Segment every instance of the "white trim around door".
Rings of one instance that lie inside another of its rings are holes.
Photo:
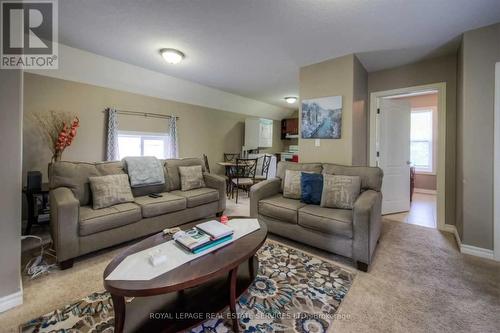
[[[446,82],[396,89],[370,93],[370,114],[369,161],[371,167],[377,165],[377,119],[377,111],[379,98],[407,94],[430,91],[438,91],[438,140],[437,173],[437,226],[439,230],[450,232],[450,228],[446,226],[445,205],[446,191],[445,182],[446,141]]]
[[[497,62],[495,68],[495,87],[494,122],[494,178],[493,195],[494,203],[493,207],[494,211],[494,223],[493,230],[494,240],[493,238],[494,256],[495,260],[500,261],[500,169],[500,98],[500,62]]]

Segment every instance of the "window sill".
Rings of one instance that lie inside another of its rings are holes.
[[[420,175],[427,175],[431,176],[431,175],[435,176],[438,175],[434,172],[423,171],[415,170],[415,174]]]

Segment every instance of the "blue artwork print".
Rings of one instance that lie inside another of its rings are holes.
[[[342,96],[335,96],[333,97],[329,97],[306,100],[302,100],[302,109],[301,134],[303,139],[341,139],[342,111]]]

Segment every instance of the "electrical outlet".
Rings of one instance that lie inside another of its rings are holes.
[[[320,139],[315,139],[315,145],[316,147],[320,147]]]

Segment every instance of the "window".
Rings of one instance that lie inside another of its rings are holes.
[[[411,164],[416,167],[416,171],[432,173],[434,172],[434,157],[433,134],[434,125],[433,118],[433,109],[422,109],[416,111],[412,110],[411,115],[411,148],[410,146]]]
[[[169,136],[156,133],[144,133],[138,132],[118,131],[118,139],[119,155],[120,159],[129,156],[154,156],[160,159],[162,159],[170,157],[169,146]]]

